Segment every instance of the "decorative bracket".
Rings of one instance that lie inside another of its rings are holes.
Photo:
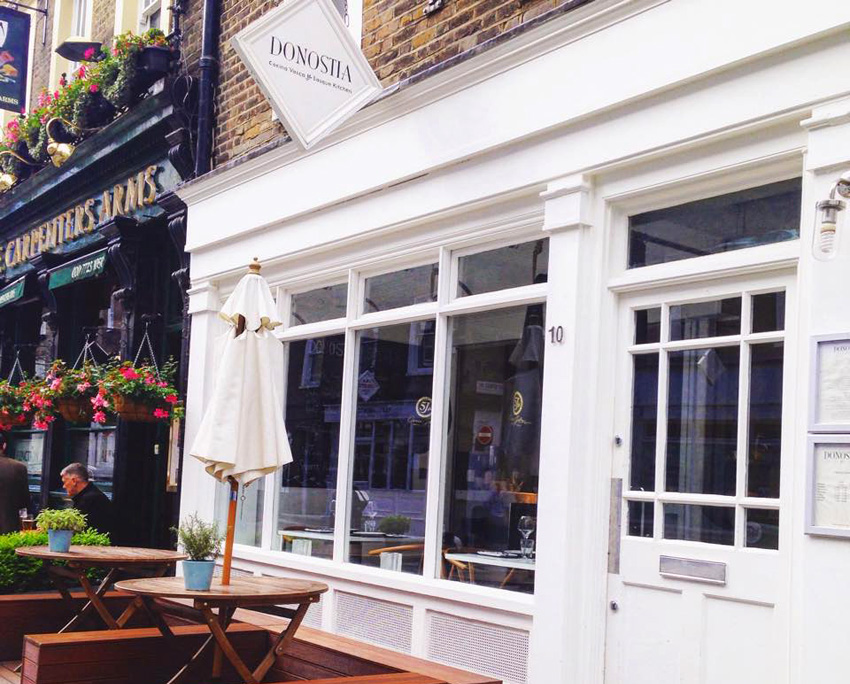
[[[134,219],[117,215],[103,226],[101,233],[107,240],[107,246],[109,262],[114,269],[118,279],[119,289],[112,293],[112,298],[123,302],[126,308],[130,308],[135,294],[134,289],[135,278],[133,273],[134,253],[134,244],[139,235],[135,232],[138,222]]]
[[[168,229],[170,237],[179,257],[180,268],[172,274],[172,278],[178,283],[184,298],[184,304],[187,299],[187,292],[190,286],[189,267],[189,255],[185,252],[186,234],[187,208],[184,202],[172,191],[159,196],[156,203],[166,211],[168,218]]]

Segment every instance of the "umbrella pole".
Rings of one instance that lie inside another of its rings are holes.
[[[221,584],[226,585],[230,584],[231,569],[235,529],[236,514],[238,494],[238,482],[233,478],[229,478],[230,487],[231,489],[230,493],[226,535],[225,542],[225,551]]]

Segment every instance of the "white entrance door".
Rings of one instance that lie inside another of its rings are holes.
[[[782,468],[788,457],[791,401],[785,330],[791,319],[793,276],[771,276],[669,289],[622,299],[620,307],[613,494],[620,502],[620,523],[612,528],[605,682],[612,684],[780,684],[787,681],[788,655],[789,516],[785,512],[790,489],[790,468]]]

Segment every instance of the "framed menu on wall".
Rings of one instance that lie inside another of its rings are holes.
[[[806,520],[806,532],[815,535],[842,537],[850,537],[850,435],[813,435],[809,437],[808,454],[808,506]]]
[[[812,337],[812,379],[811,406],[809,431],[827,433],[850,433],[850,333],[838,335],[827,335]]]

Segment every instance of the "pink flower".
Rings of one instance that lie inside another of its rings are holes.
[[[102,411],[96,411],[93,415],[93,421],[97,423],[101,423],[101,424],[106,422],[106,414]]]
[[[31,409],[32,408],[30,403],[26,402],[24,402],[23,405],[23,409],[25,412],[29,412]]]
[[[84,59],[89,60],[91,60],[93,56],[94,58],[95,51],[94,47],[89,47],[84,53]]]
[[[59,99],[59,92],[57,89],[54,93],[54,99]]]
[[[141,377],[133,368],[127,367],[129,368],[122,368],[120,371],[125,380],[132,380],[137,379]]]
[[[91,402],[94,408],[101,408],[108,407],[109,403],[105,400],[103,392],[91,398]]]
[[[169,416],[169,412],[165,410],[160,408],[156,408],[153,413],[154,417],[159,418],[166,418]]]
[[[149,375],[145,379],[145,384],[150,385],[154,385],[156,381],[155,381],[154,377]]]
[[[78,392],[85,392],[87,389],[91,387],[90,383],[86,381],[77,384],[76,388]]]
[[[62,382],[62,378],[56,378],[51,382],[50,389],[53,390],[58,390],[61,386]]]
[[[95,83],[91,83],[89,89],[91,93],[97,93],[99,89],[97,84]]]
[[[163,388],[163,387],[167,387],[167,383],[164,381],[159,381],[161,382],[157,382],[157,386]]]
[[[35,420],[33,423],[33,428],[37,430],[45,430],[49,427],[47,423],[43,421]]]
[[[178,399],[177,395],[172,394],[165,396],[165,401],[171,404],[173,404],[177,403]]]
[[[84,78],[86,74],[86,69],[84,65],[79,68],[77,75],[80,78]]]

